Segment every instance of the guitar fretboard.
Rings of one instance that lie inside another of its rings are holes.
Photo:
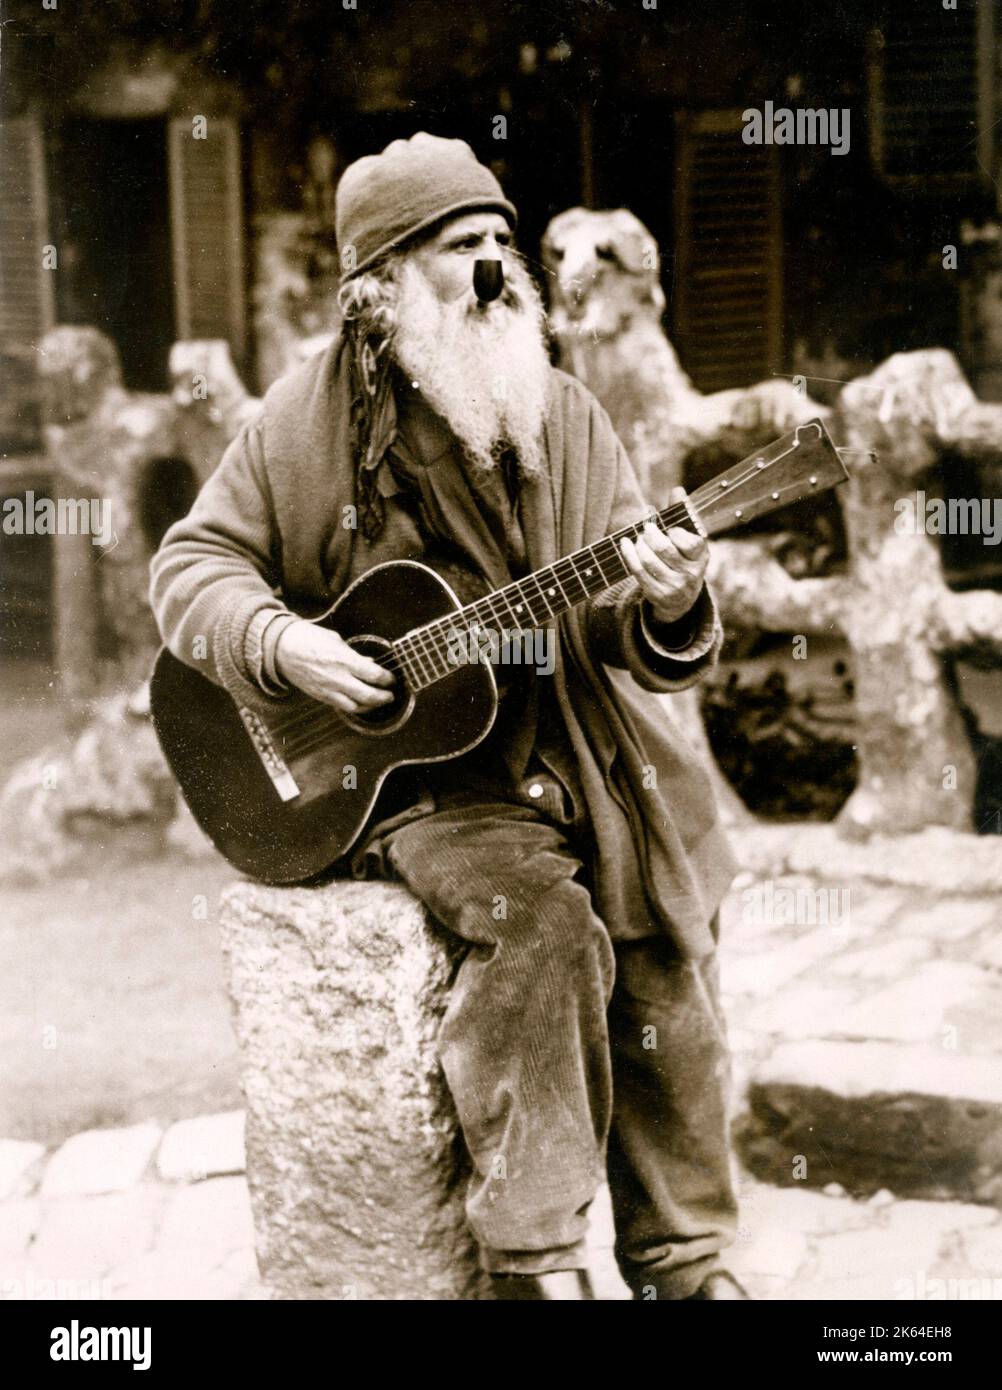
[[[457,634],[480,630],[518,632],[545,627],[561,615],[631,575],[618,547],[624,538],[637,539],[649,522],[665,533],[676,525],[691,530],[715,529],[712,516],[708,528],[697,518],[719,512],[724,496],[743,502],[728,514],[732,524],[743,519],[743,509],[754,507],[760,512],[780,506],[784,494],[804,495],[801,483],[769,485],[763,474],[793,453],[799,442],[800,429],[733,467],[729,474],[715,479],[696,490],[684,501],[647,515],[613,533],[432,622],[412,630],[393,644],[393,650],[412,689],[422,689],[456,672],[454,640]],[[806,485],[815,486],[819,479],[811,475]],[[813,427],[824,437],[820,423],[811,422]]]
[[[579,604],[630,576],[618,546],[623,538],[637,539],[649,521],[666,533],[671,526],[681,525],[693,531],[699,495],[696,491],[686,504],[675,504],[657,513],[652,513],[593,544],[567,555],[553,564],[533,572],[444,617],[416,629],[394,643],[412,688],[421,689],[456,671],[453,641],[456,633],[480,629],[518,631],[542,627]]]

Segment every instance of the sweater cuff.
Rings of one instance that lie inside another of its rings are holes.
[[[280,675],[276,658],[279,639],[288,627],[300,619],[293,613],[278,613],[269,615],[264,615],[267,619],[260,632],[260,682],[266,693],[274,695],[285,695],[293,689]],[[250,631],[247,638],[251,639]]]
[[[263,710],[278,704],[288,697],[269,693],[263,670],[262,634],[272,618],[280,616],[295,617],[276,599],[263,602],[257,594],[250,594],[232,606],[216,625],[212,640],[214,660],[219,681],[239,705]]]
[[[666,631],[671,641],[681,640],[682,628],[674,624],[659,625],[646,600],[639,598],[624,613],[623,645],[628,667],[641,687],[661,693],[674,693],[696,684],[712,669],[719,651],[723,635],[714,599],[706,585],[690,611],[679,623],[691,623],[690,640],[682,650],[671,650],[659,640]]]
[[[643,640],[657,656],[685,662],[697,660],[708,653],[714,642],[715,614],[707,588],[704,584],[697,598],[688,611],[679,618],[670,623],[662,622],[655,616],[653,607],[647,599],[642,599],[639,605],[639,625]]]

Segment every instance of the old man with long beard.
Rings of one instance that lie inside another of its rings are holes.
[[[734,871],[705,776],[657,695],[694,684],[714,663],[722,633],[704,577],[707,543],[690,529],[649,527],[621,547],[626,578],[553,623],[557,658],[550,674],[499,666],[500,713],[484,741],[453,761],[394,772],[358,843],[334,871],[403,882],[466,946],[441,1027],[438,1049],[472,1163],[466,1213],[499,1298],[555,1300],[593,1298],[585,1246],[588,1206],[608,1175],[620,1271],[637,1299],[733,1299],[747,1296],[718,1262],[737,1221],[727,1127],[728,1061],[716,979],[717,908]],[[152,603],[167,647],[228,690],[239,704],[276,709],[293,689],[358,715],[391,699],[389,672],[301,614],[323,612],[354,578],[385,560],[417,560],[438,570],[466,603],[641,518],[649,511],[604,410],[581,384],[550,366],[540,296],[511,244],[516,211],[465,143],[419,134],[349,166],[337,190],[344,326],[331,348],[275,383],[258,420],[238,435],[187,517],[170,529],[152,565]],[[494,274],[490,290],[474,288],[477,262]]]

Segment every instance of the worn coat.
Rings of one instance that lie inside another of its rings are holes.
[[[340,338],[325,352],[286,375],[269,390],[260,416],[235,439],[186,518],[172,526],[152,563],[151,603],[169,650],[224,686],[241,703],[268,707],[266,650],[290,609],[309,615],[324,611],[345,586],[351,556],[357,470],[350,437],[350,387],[344,346]],[[578,764],[596,846],[591,872],[597,908],[614,936],[626,938],[664,930],[686,956],[704,956],[715,948],[713,917],[736,869],[718,820],[709,779],[661,695],[693,685],[714,661],[722,637],[715,607],[705,590],[694,650],[675,659],[653,653],[642,623],[645,605],[632,578],[562,617],[554,688]],[[642,499],[632,466],[602,407],[580,382],[554,368],[545,430],[548,472],[522,484],[521,513],[529,565],[535,570],[637,519],[649,510]],[[639,921],[636,894],[629,889],[639,879],[644,886],[647,921]]]

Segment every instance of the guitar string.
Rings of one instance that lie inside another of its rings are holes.
[[[272,733],[290,733],[294,726],[299,730],[298,736],[286,741],[285,746],[290,755],[298,755],[325,741],[330,731],[326,725],[331,721],[335,727],[341,724],[340,713],[330,706],[309,707],[309,709],[290,720],[273,727]],[[680,504],[648,517],[642,518],[590,547],[574,552],[575,556],[593,553],[603,545],[607,547],[604,553],[605,559],[622,562],[615,540],[628,534],[638,535],[647,520],[654,520],[661,528],[670,525],[673,519],[687,516],[686,506]],[[721,482],[719,478],[710,481],[691,495],[689,501],[697,510],[714,498],[719,499],[722,495],[719,490]],[[765,462],[764,467],[759,468],[756,462],[743,473],[734,474],[733,479],[725,479],[729,486],[736,486],[757,474],[762,474],[773,464],[780,461],[785,454],[778,459]],[[514,592],[529,579],[533,580],[539,592],[538,596],[543,597],[542,588],[537,577],[533,574],[510,586],[504,586]],[[483,599],[463,610],[458,610],[447,619],[437,620],[438,625],[450,621],[454,627],[457,616],[484,603]],[[752,506],[767,495],[763,493],[757,497],[744,500],[744,506]],[[795,490],[800,484],[796,482],[779,490],[779,493]],[[432,649],[426,647],[425,652],[430,664],[433,658]],[[775,501],[777,494],[777,489],[769,489],[769,494]],[[607,581],[601,563],[596,558],[600,572]],[[556,566],[550,566],[538,573],[545,573],[547,569],[555,571]],[[572,563],[571,572],[581,582]],[[433,684],[437,674],[432,666]],[[446,670],[438,679],[452,673]],[[558,562],[571,561],[572,557],[565,557],[565,561]],[[414,634],[406,634],[408,641]],[[577,605],[567,600],[570,607]],[[441,658],[441,650],[435,651]],[[501,616],[494,612],[495,619]],[[376,662],[385,666],[385,661]],[[435,627],[436,623],[425,626]],[[504,591],[497,591],[499,596]],[[416,628],[415,633],[422,631]]]
[[[275,723],[272,727],[272,733],[286,733],[300,726],[303,722],[315,717],[318,712],[311,707],[284,720]],[[400,665],[414,665],[413,658],[407,656],[395,649],[384,657],[371,658],[379,665],[386,669],[399,671]],[[412,643],[417,639],[421,640],[424,645],[421,650],[421,654],[427,658],[429,665],[435,655],[441,656],[441,649],[437,647],[433,649],[429,642],[433,639],[423,637],[423,629],[415,629],[397,641],[405,641]],[[677,510],[670,513],[672,519],[684,517],[686,513],[686,509],[680,505]],[[526,576],[518,583],[523,585],[535,576]],[[534,580],[539,591],[537,598],[542,596],[542,590],[538,580]],[[455,624],[455,618],[466,610],[456,610],[453,620]],[[427,673],[422,671],[418,667],[418,675],[423,678]],[[431,665],[431,675],[435,676],[435,667]],[[481,599],[476,603],[483,603],[488,599]],[[697,494],[693,494],[693,502]],[[601,572],[601,564],[597,565]],[[513,608],[511,616],[515,616]]]
[[[568,556],[553,564],[509,584],[460,609],[404,634],[394,645],[401,656],[412,657],[418,663],[422,680],[430,673],[432,683],[450,673],[448,646],[459,625],[469,630],[481,616],[489,623],[498,623],[503,627],[505,619],[500,605],[507,607],[511,619],[519,621],[519,609],[527,607],[532,618],[538,621],[532,607],[539,602],[547,611],[542,617],[555,617],[554,605],[548,603],[547,594],[554,597],[556,592],[552,587],[544,593],[541,574],[554,581],[560,590],[564,602],[556,607],[571,608],[588,596],[588,589],[583,584],[574,561]],[[657,515],[660,525],[667,526],[688,515],[684,506]],[[572,580],[584,591],[579,599],[572,599],[564,586],[564,579],[570,585]],[[605,581],[601,587],[610,587],[596,552],[603,541],[591,548],[594,560]],[[623,563],[613,543],[614,555],[605,553],[606,561]],[[635,528],[626,528],[623,534],[638,535],[644,523],[640,521]]]
[[[713,499],[721,499],[720,487],[730,486],[732,491],[751,477],[764,472],[787,457],[796,448],[795,443],[773,459],[764,458],[764,453],[750,455],[730,478],[713,478],[693,492],[686,501],[649,514],[592,544],[581,549],[450,614],[403,635],[385,657],[372,658],[385,669],[404,670],[404,675],[411,675],[410,666],[422,680],[427,672],[415,663],[425,657],[432,668],[432,682],[451,673],[435,671],[434,659],[443,657],[438,641],[443,632],[452,633],[458,617],[478,618],[477,609],[486,606],[495,623],[502,616],[495,604],[504,603],[514,619],[522,606],[528,606],[533,617],[530,596],[523,586],[532,582],[551,617],[555,615],[543,592],[540,576],[548,574],[556,580],[568,609],[590,596],[579,571],[579,561],[593,560],[606,588],[628,576],[616,541],[630,535],[638,537],[648,520],[666,530],[675,520],[687,518],[690,506],[698,512]],[[316,716],[318,711],[312,707],[272,726],[272,732],[287,732]],[[564,587],[564,581],[577,583],[583,592],[580,598],[572,600]],[[611,584],[602,564],[603,558],[615,567],[616,578]],[[744,502],[745,506],[753,505],[764,497],[765,493]],[[401,645],[406,642],[414,650],[411,656]],[[794,483],[780,491],[790,491],[800,484]],[[514,606],[509,595],[523,601]],[[772,488],[771,494],[774,501],[779,494]]]
[[[556,616],[543,591],[539,576],[547,573],[556,580],[568,607],[573,607],[590,593],[583,584],[574,558],[591,555],[605,582],[603,587],[610,587],[597,552],[602,545],[608,547],[603,553],[606,560],[623,564],[614,540],[628,536],[638,537],[645,523],[651,521],[662,529],[689,517],[689,509],[684,502],[653,513],[586,547],[494,592],[454,613],[406,633],[394,645],[399,649],[406,642],[419,661],[426,657],[431,668],[432,682],[450,672],[438,672],[434,662],[445,660],[439,640],[454,630],[457,619],[485,605],[489,608],[491,618],[496,620],[502,616],[495,608],[495,601],[506,605],[514,619],[518,612],[507,596],[514,595],[532,608],[523,586],[532,583],[536,588],[536,595],[550,611],[547,616]],[[689,497],[689,504],[697,508],[712,496],[719,496],[718,490],[720,479],[716,479],[704,485]],[[584,591],[582,598],[571,600],[563,586],[560,570],[568,582],[575,581]],[[757,463],[746,472],[734,475],[733,484],[737,485],[770,465],[768,461],[760,469]],[[627,575],[617,575],[617,582]]]
[[[526,601],[533,617],[531,602],[523,590],[527,583],[533,583],[537,591],[535,598],[541,600],[551,616],[556,616],[543,591],[539,576],[545,574],[555,579],[569,608],[590,595],[579,574],[579,561],[586,563],[589,557],[594,559],[605,582],[604,587],[611,587],[602,567],[604,561],[616,567],[616,583],[629,574],[623,563],[616,541],[627,536],[639,536],[646,521],[651,520],[663,531],[677,519],[685,519],[689,512],[683,503],[661,512],[650,514],[589,546],[585,547],[543,569],[510,584],[474,604],[412,631],[398,641],[412,643],[417,639],[423,643],[422,652],[434,666],[434,659],[444,660],[439,641],[456,629],[456,618],[468,613],[475,619],[477,608],[486,604],[495,621],[500,616],[494,608],[495,600],[505,604],[515,618],[516,611],[509,599],[509,594]],[[746,470],[724,480],[732,489],[752,477],[763,473],[788,455],[788,450],[774,460],[764,460],[759,467],[759,456],[754,456]],[[721,479],[716,478],[692,493],[689,501],[697,511],[712,498],[720,498]],[[571,601],[563,587],[563,580],[577,584],[583,591],[581,598]],[[760,497],[745,501],[744,506],[754,505]]]
[[[299,736],[288,741],[284,750],[292,756],[300,756],[325,743],[331,730],[327,727],[321,727],[329,722],[339,728],[343,722],[341,715],[334,707],[321,705],[317,708],[312,707],[304,714],[307,722],[319,722],[319,726],[314,728],[301,728]],[[796,482],[778,490],[770,488],[769,495],[776,501],[775,494],[795,490],[800,484]],[[743,477],[736,476],[735,482],[743,481],[748,477],[765,470],[756,468]],[[744,506],[750,506],[764,497],[764,493],[758,497],[745,502]],[[690,498],[690,502],[695,503],[702,489],[698,489]],[[664,513],[658,514],[659,519],[664,523],[669,509]],[[285,731],[286,726],[274,726],[273,732]],[[300,726],[303,721],[302,717],[289,722]],[[635,528],[631,527],[623,528],[626,535]],[[703,497],[702,502],[708,501],[708,497]],[[643,520],[635,525],[642,526]],[[719,491],[713,495],[720,496]],[[719,479],[716,484],[719,488]]]
[[[435,679],[438,674],[434,663],[436,658],[440,661],[444,659],[441,648],[438,644],[438,634],[434,624],[427,624],[424,628],[414,629],[397,641],[406,641],[412,644],[416,641],[422,642],[419,655],[425,657],[432,677],[431,683],[435,683]],[[326,716],[327,710],[311,707],[272,725],[271,730],[274,734],[287,735],[294,729],[301,729],[303,725],[311,723],[321,716]],[[400,664],[414,664],[414,659],[395,650],[384,657],[371,658],[379,665],[386,669],[399,671]],[[657,514],[662,525],[672,524],[675,519],[684,519],[687,515],[687,510],[683,505],[679,505],[674,509],[668,509],[663,513]],[[463,609],[457,610],[451,616],[452,628],[446,628],[445,633],[450,632],[461,614],[471,608],[487,603],[493,608],[494,595],[488,595]],[[521,580],[516,582],[519,589],[531,580],[537,588],[536,600],[542,599],[546,607],[552,607],[545,602],[542,587],[535,574],[526,576]],[[289,752],[300,751],[298,744],[294,739],[284,743]],[[606,582],[602,587],[609,587],[602,565],[596,556],[596,565]],[[513,618],[517,616],[512,604],[505,600]],[[423,679],[430,672],[417,668],[419,677]],[[698,489],[689,500],[695,504],[698,493]],[[569,607],[576,606],[564,593]],[[502,618],[501,613],[493,612],[492,616],[496,619]],[[521,593],[523,601],[528,602],[530,597]],[[650,518],[645,518],[636,524],[642,528],[644,521]],[[631,528],[626,528],[624,534],[629,534]],[[516,585],[504,586],[514,590]],[[619,558],[618,553],[613,545],[615,556]],[[556,566],[543,568],[555,570]],[[603,542],[596,542],[594,549]],[[498,590],[496,594],[502,594],[504,590]],[[551,609],[549,616],[554,616]]]

